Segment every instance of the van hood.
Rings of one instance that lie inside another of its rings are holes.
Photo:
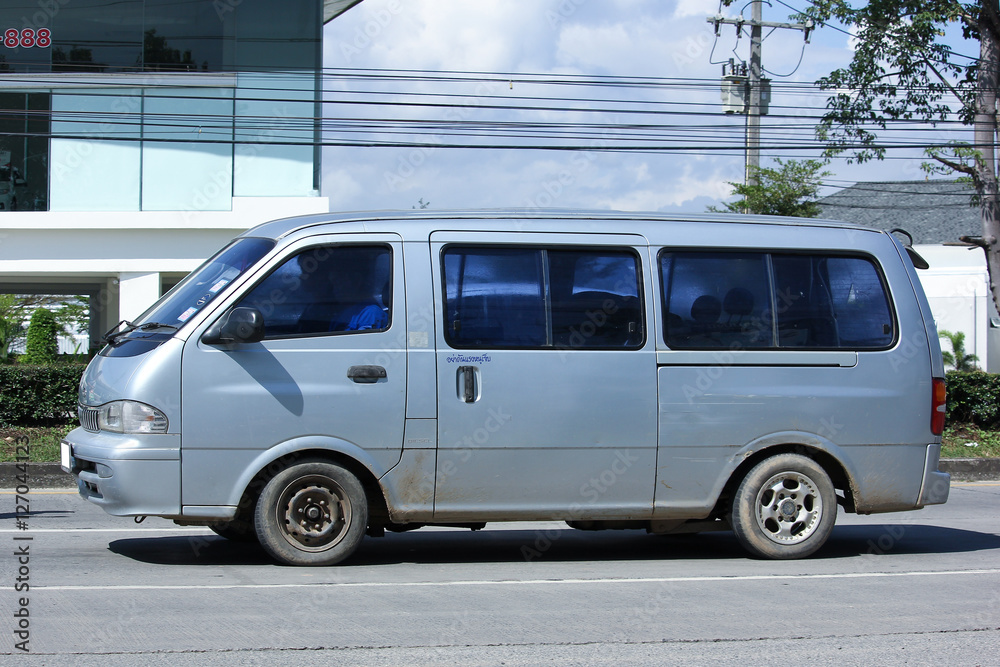
[[[81,379],[79,390],[78,401],[81,405],[96,406],[121,398],[132,376],[144,360],[146,355],[140,355],[132,357],[110,357],[96,356],[89,364]]]
[[[176,405],[178,401],[180,352],[183,347],[183,340],[171,339],[157,347],[135,356],[97,356],[90,362],[81,379],[78,395],[80,405],[95,407],[114,400],[131,399],[147,403],[163,409],[162,404]]]

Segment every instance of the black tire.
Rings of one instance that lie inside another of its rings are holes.
[[[263,548],[275,559],[288,565],[332,565],[348,557],[356,550],[365,534],[368,518],[368,503],[363,486],[352,473],[338,465],[329,462],[311,461],[291,466],[275,475],[265,486],[258,500],[255,513],[256,533]]]
[[[798,454],[779,454],[764,460],[751,469],[740,484],[732,502],[730,523],[741,545],[754,556],[771,559],[792,559],[806,557],[816,552],[825,542],[831,533],[836,519],[837,507],[834,487],[827,473],[813,460]]]
[[[235,516],[230,521],[221,521],[208,526],[213,532],[222,537],[235,542],[252,543],[257,543],[258,541],[255,525],[255,504],[252,497],[245,494],[240,501]]]
[[[258,541],[257,535],[253,521],[235,519],[231,521],[212,524],[208,526],[216,534],[231,541],[249,543]]]

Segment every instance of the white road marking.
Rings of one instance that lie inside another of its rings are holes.
[[[109,532],[112,533],[129,532],[133,533],[154,532],[175,532],[179,533],[200,532],[207,534],[214,534],[211,530],[203,526],[194,526],[196,527],[132,528],[87,528],[43,529],[30,528],[27,532],[23,530],[9,529],[0,529],[0,534],[7,533],[15,533],[25,535],[31,535],[39,533],[88,533],[92,534]]]
[[[377,588],[491,586],[631,584],[765,581],[835,579],[863,579],[936,576],[942,577],[978,575],[1000,575],[1000,569],[977,569],[969,570],[847,573],[821,574],[665,577],[572,579],[482,580],[424,581],[408,582],[325,582],[270,584],[252,584],[242,583],[194,585],[96,585],[32,586],[33,590],[43,591],[99,591],[265,589],[332,587],[339,588]]]

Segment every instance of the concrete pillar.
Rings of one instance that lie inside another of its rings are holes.
[[[150,273],[124,272],[119,275],[119,319],[132,320],[136,318],[157,300],[160,295],[160,276],[158,272]]]
[[[107,330],[110,326],[104,326],[106,323],[106,287],[105,289],[89,295],[89,351],[93,351],[99,348],[101,341],[101,337]],[[104,299],[100,298],[104,295]]]

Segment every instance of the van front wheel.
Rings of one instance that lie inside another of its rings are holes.
[[[780,454],[764,460],[751,469],[741,483],[733,499],[730,521],[735,534],[742,546],[755,556],[772,559],[790,559],[806,557],[819,549],[831,534],[836,519],[837,509],[835,490],[827,473],[813,460],[797,454]]]
[[[208,526],[214,533],[230,541],[251,543],[252,542],[257,542],[257,538],[254,525],[252,521],[247,521],[235,519],[232,521],[215,523]]]
[[[258,501],[255,513],[255,523],[258,539],[265,550],[277,560],[290,565],[332,565],[350,556],[360,544],[367,526],[368,512],[367,498],[360,482],[352,473],[335,464],[317,461],[294,465],[278,473],[265,486]]]

